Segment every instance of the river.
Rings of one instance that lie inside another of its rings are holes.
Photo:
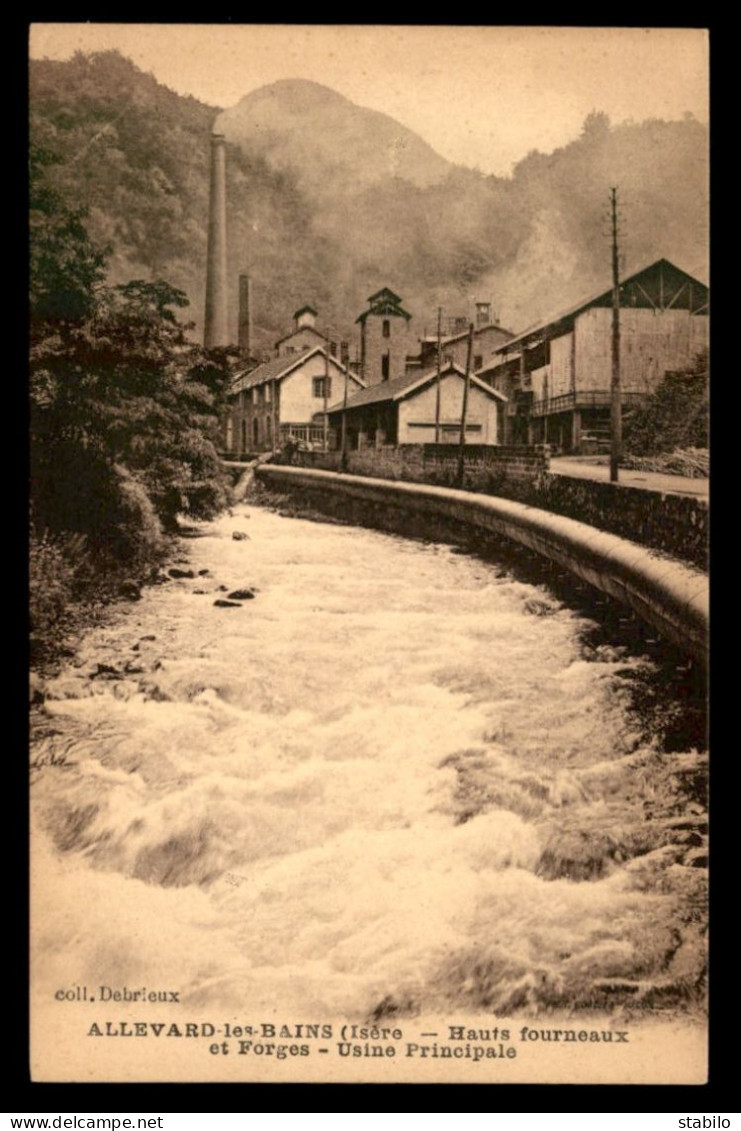
[[[48,1002],[60,987],[172,987],[188,1011],[275,1011],[294,1018],[396,1019],[430,1012],[530,1016],[597,1010],[617,1017],[702,1012],[705,896],[704,751],[668,748],[656,719],[683,706],[664,702],[658,660],[620,644],[594,643],[591,619],[498,563],[457,552],[453,546],[293,518],[244,504],[183,539],[179,571],[194,574],[146,589],[140,602],[119,607],[81,641],[78,653],[48,685],[32,727],[33,989],[38,1002]],[[246,586],[255,594],[230,608],[213,603]]]

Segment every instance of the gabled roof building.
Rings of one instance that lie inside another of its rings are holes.
[[[322,446],[325,439],[324,416],[326,406],[339,395],[343,395],[346,381],[349,394],[362,388],[362,380],[329,354],[326,346],[316,345],[297,354],[283,354],[251,370],[236,375],[228,394],[229,408],[225,421],[224,440],[226,453],[235,456],[277,450],[290,440],[311,446]]]
[[[307,349],[325,344],[327,339],[316,327],[315,323],[318,313],[311,306],[305,305],[293,314],[294,328],[275,343],[276,356],[281,357],[288,356],[300,353]]]
[[[342,401],[336,401],[329,407],[329,418],[335,434],[339,434],[343,411],[346,412],[348,446],[351,450],[404,444],[434,443],[436,438],[437,370],[432,369],[422,373],[410,374],[369,386],[354,393],[344,408]],[[465,434],[467,443],[497,444],[501,409],[507,399],[502,394],[472,375],[470,381]],[[441,368],[439,430],[441,443],[460,443],[465,375],[465,369],[450,360]]]
[[[362,312],[355,321],[361,325],[360,374],[365,384],[372,385],[395,379],[405,374],[407,354],[415,351],[416,343],[410,327],[412,315],[401,306],[402,299],[388,288],[383,288],[368,297],[368,309]]]
[[[481,369],[494,358],[499,347],[513,338],[512,332],[494,323],[475,326],[472,360],[473,371]],[[461,366],[465,366],[468,346],[468,327],[463,331],[441,336],[441,352],[443,357],[454,361]],[[437,344],[437,337],[427,335],[420,340],[420,363],[423,369],[436,364]]]
[[[612,287],[608,287],[534,325],[499,346],[495,355],[477,374],[507,396],[509,402],[504,442],[522,443],[545,442],[562,451],[576,452],[598,448],[609,440],[611,391]],[[687,367],[708,344],[709,287],[664,258],[658,260],[624,278],[620,284],[620,362],[622,402],[625,407],[642,402],[654,391],[666,372]]]

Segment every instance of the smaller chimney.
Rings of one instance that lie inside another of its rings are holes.
[[[239,277],[239,302],[238,325],[238,343],[240,351],[246,361],[250,359],[252,344],[252,288],[250,275],[242,272]]]
[[[490,325],[492,320],[491,311],[491,302],[476,302],[476,326],[479,327]]]

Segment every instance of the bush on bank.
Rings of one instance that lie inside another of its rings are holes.
[[[646,403],[626,413],[623,441],[626,453],[636,456],[650,456],[678,451],[709,448],[709,371],[708,350],[703,350],[695,359],[692,365],[683,370],[667,373]]]
[[[178,316],[189,300],[168,282],[136,280],[113,287],[104,282],[109,249],[95,248],[85,229],[83,212],[71,206],[55,186],[56,156],[31,146],[30,367],[31,437],[31,531],[30,584],[32,633],[37,653],[50,654],[62,633],[68,607],[112,598],[124,582],[133,585],[147,581],[168,549],[168,535],[178,531],[178,516],[212,518],[228,501],[228,485],[216,449],[218,421],[230,372],[228,351],[206,352],[190,340],[191,325]]]

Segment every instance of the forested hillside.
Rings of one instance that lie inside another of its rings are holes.
[[[58,187],[62,165],[52,151],[32,143],[30,155],[30,570],[31,660],[49,662],[63,646],[74,617],[89,606],[119,596],[138,599],[142,582],[154,579],[180,516],[211,517],[227,502],[226,478],[218,456],[219,422],[230,373],[228,351],[206,352],[190,340],[188,323],[178,316],[189,305],[186,295],[165,280],[132,279],[117,285],[108,284],[108,253],[89,238],[86,211]]]
[[[590,114],[578,139],[551,154],[529,153],[506,179],[450,164],[394,119],[355,105],[328,88],[299,80],[283,81],[250,93],[234,108],[223,111],[170,91],[113,51],[63,62],[35,61],[31,69],[32,139],[63,158],[53,171],[58,185],[89,209],[88,230],[95,243],[111,245],[110,281],[164,277],[187,294],[199,331],[202,317],[207,223],[209,134],[216,124],[227,136],[230,281],[235,329],[237,274],[246,268],[253,274],[257,344],[266,348],[285,329],[294,309],[308,301],[346,337],[369,294],[386,284],[402,295],[419,331],[432,326],[439,303],[450,313],[466,312],[475,298],[490,299],[501,322],[515,330],[602,285],[610,271],[605,216],[610,185],[618,185],[622,202],[624,266],[628,271],[661,254],[693,273],[705,271],[707,235],[707,128],[693,119],[612,126],[603,114]]]

